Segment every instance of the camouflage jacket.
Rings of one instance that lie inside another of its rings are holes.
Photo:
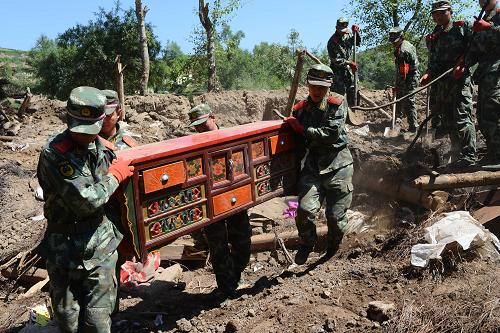
[[[116,146],[116,150],[121,150],[126,149],[137,146],[138,145],[133,138],[125,134],[125,130],[123,129],[124,127],[122,122],[120,122],[116,124],[117,129],[115,134],[106,140],[112,143]]]
[[[320,174],[324,174],[348,165],[353,162],[349,149],[347,148],[348,138],[345,128],[345,123],[347,116],[348,108],[346,100],[340,95],[334,93],[329,97],[325,97],[319,105],[315,105],[310,98],[297,103],[293,108],[293,114],[304,127],[305,146],[309,151],[304,166]]]
[[[354,36],[352,32],[346,34],[335,32],[329,39],[327,44],[327,48],[330,60],[330,64],[333,70],[342,68],[347,70],[346,62],[350,60],[353,51],[354,41]],[[361,38],[358,32],[357,34],[356,41],[356,45],[359,46],[361,42]]]
[[[396,85],[402,84],[407,81],[411,81],[412,80],[419,75],[418,65],[419,65],[416,49],[410,42],[404,40],[394,51],[396,71]]]
[[[426,36],[426,42],[429,53],[428,66],[427,73],[429,73],[431,78],[435,78],[449,69],[455,66],[458,60],[464,53],[472,36],[472,31],[471,26],[468,22],[462,21],[449,22],[451,23],[448,27],[436,26],[432,33]],[[470,73],[466,71],[465,76],[470,75]]]
[[[115,155],[97,140],[90,144],[87,151],[81,151],[73,144],[69,132],[65,131],[52,138],[44,148],[40,155],[37,172],[38,180],[44,192],[45,201],[44,214],[48,222],[48,226],[55,224],[91,224],[100,223],[96,229],[83,233],[65,234],[46,231],[40,249],[42,255],[48,260],[57,265],[71,269],[82,268],[89,270],[93,268],[109,256],[113,249],[114,251],[123,237],[105,215],[105,205],[110,197],[119,185],[117,179],[113,176],[108,174],[108,166]]]
[[[478,64],[478,66],[473,76],[475,81],[477,82],[488,73],[497,72],[500,70],[500,9],[497,4],[496,8],[486,15],[483,19],[492,24],[492,28],[478,33],[474,33],[472,39],[470,49],[466,56],[465,61],[468,67]]]

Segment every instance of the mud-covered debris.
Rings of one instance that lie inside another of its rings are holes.
[[[367,311],[367,317],[372,320],[380,323],[384,322],[388,320],[392,317],[395,310],[395,306],[394,303],[390,303],[381,301],[373,301],[369,303]]]

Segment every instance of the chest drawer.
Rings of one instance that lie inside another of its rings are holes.
[[[246,185],[227,192],[214,196],[212,200],[213,206],[214,216],[216,216],[227,212],[231,210],[246,204],[252,202],[252,191],[251,184]]]
[[[269,137],[270,149],[271,155],[290,150],[294,147],[294,140],[291,134],[287,133],[283,134],[279,134],[274,136]]]
[[[143,172],[143,177],[144,193],[146,194],[180,184],[184,183],[186,179],[186,173],[185,166],[183,161],[173,163],[169,164],[155,168],[147,170]]]

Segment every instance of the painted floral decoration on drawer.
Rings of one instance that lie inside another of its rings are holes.
[[[201,158],[196,158],[188,160],[187,161],[187,168],[188,178],[192,178],[195,177],[200,176],[203,174],[202,165],[202,158],[200,157]]]
[[[213,159],[212,172],[212,176],[215,182],[219,181],[227,179],[226,178],[226,170],[225,157],[219,157]]]
[[[235,177],[245,174],[245,170],[244,159],[243,151],[239,151],[237,152],[233,152],[232,156],[233,166],[233,173]]]

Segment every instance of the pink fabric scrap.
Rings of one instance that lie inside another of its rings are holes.
[[[160,264],[160,253],[156,251],[155,252],[149,253],[145,263],[139,262],[127,261],[121,265],[120,276],[120,284],[129,283],[135,285],[146,282],[153,277],[155,272],[158,268]]]
[[[288,201],[288,206],[283,212],[283,213],[284,218],[290,219],[294,219],[297,215],[298,202],[296,201]]]

